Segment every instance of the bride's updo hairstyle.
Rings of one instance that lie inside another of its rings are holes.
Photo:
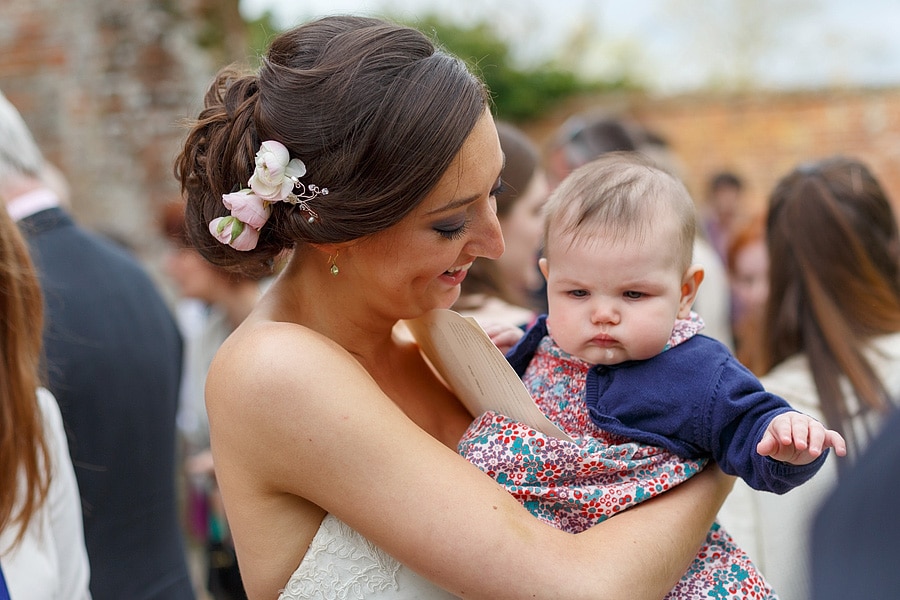
[[[243,74],[230,67],[221,70],[205,95],[203,110],[192,126],[174,168],[186,199],[186,228],[190,241],[210,262],[230,270],[256,275],[271,272],[275,257],[299,243],[335,243],[349,241],[384,230],[400,221],[435,187],[488,105],[487,90],[460,60],[444,52],[418,30],[372,18],[337,15],[313,21],[284,32],[274,39],[256,74]],[[217,241],[207,228],[212,220],[229,214],[221,196],[247,186],[262,141],[277,140],[289,150],[291,157],[304,161],[307,171],[300,181],[329,190],[308,203],[317,216],[312,222],[301,206],[276,202],[253,250],[241,252]]]

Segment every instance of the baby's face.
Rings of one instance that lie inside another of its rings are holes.
[[[696,286],[679,265],[674,237],[665,224],[655,226],[641,240],[627,234],[618,239],[610,238],[601,230],[590,236],[581,235],[575,241],[570,234],[551,231],[546,251],[547,259],[542,259],[541,268],[548,282],[548,327],[553,338],[563,350],[593,364],[613,365],[624,361],[647,359],[661,352],[670,337],[676,318],[688,318]]]

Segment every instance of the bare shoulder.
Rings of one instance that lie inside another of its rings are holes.
[[[353,440],[339,428],[346,408],[340,398],[357,398],[366,389],[371,402],[378,405],[381,401],[367,373],[345,350],[320,334],[299,325],[275,322],[250,322],[238,329],[222,346],[211,367],[205,390],[216,473],[241,563],[246,566],[245,586],[261,597],[273,597],[298,564],[336,494],[328,483],[328,474],[337,471],[346,460],[343,451]]]
[[[367,378],[364,370],[348,352],[332,340],[313,330],[294,323],[263,321],[243,324],[223,345],[212,364],[207,385],[212,387],[212,399],[222,398],[226,402],[237,395],[244,406],[251,401],[274,402],[288,398],[295,402],[301,399],[298,393],[305,397],[313,397],[330,378],[340,374],[345,378]]]
[[[261,380],[278,384],[274,376],[282,369],[318,372],[320,368],[343,363],[349,364],[354,362],[348,353],[336,343],[319,333],[301,325],[287,322],[258,321],[245,323],[234,332],[222,346],[212,365],[213,374],[223,370],[230,372],[237,380],[257,383]]]
[[[215,358],[207,380],[206,397],[213,448],[217,459],[228,457],[227,469],[252,473],[258,488],[297,496],[332,511],[335,495],[335,472],[355,474],[354,465],[364,466],[359,457],[365,455],[365,447],[380,436],[397,435],[415,428],[354,357],[334,341],[308,328],[291,323],[261,321],[245,323],[224,344]]]
[[[355,398],[362,389],[377,397],[378,391],[368,374],[348,352],[328,338],[308,328],[292,323],[264,321],[242,325],[222,346],[211,366],[206,385],[206,401],[213,433],[226,434],[234,427],[240,430],[242,439],[246,439],[249,433],[255,433],[253,444],[258,446],[268,440],[279,443],[289,438],[292,445],[303,445],[297,434],[307,430],[314,432],[328,424],[339,412],[340,405],[333,401],[336,395]]]

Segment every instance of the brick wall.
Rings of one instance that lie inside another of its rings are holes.
[[[180,122],[197,109],[215,68],[245,45],[236,0],[188,0],[177,2],[142,0],[32,0],[25,2],[7,0],[0,2],[0,89],[21,112],[49,160],[59,168],[69,184],[74,214],[86,225],[127,239],[139,254],[151,254],[158,235],[153,223],[161,203],[178,197],[179,191],[172,173],[172,162],[184,133]],[[199,40],[211,38],[205,28],[217,26],[230,45],[213,45],[201,50]]]
[[[900,89],[839,90],[795,93],[768,93],[736,95],[696,94],[665,98],[654,98],[638,95],[615,95],[577,100],[544,119],[525,127],[541,143],[549,139],[555,127],[570,115],[583,111],[602,110],[634,119],[662,135],[674,150],[683,168],[685,181],[698,203],[703,201],[707,178],[718,169],[730,169],[741,175],[747,184],[747,201],[752,210],[763,210],[769,193],[778,179],[800,162],[840,154],[861,158],[873,170],[896,205],[900,209]]]

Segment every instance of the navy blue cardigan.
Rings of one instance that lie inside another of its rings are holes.
[[[824,463],[827,452],[808,465],[796,466],[759,455],[756,447],[770,421],[779,414],[793,410],[784,399],[765,391],[760,381],[719,342],[703,335],[697,335],[647,360],[626,362],[612,366],[595,365],[588,370],[585,395],[592,421],[601,429],[640,442],[665,448],[685,458],[712,457],[726,473],[740,477],[753,488],[781,494],[803,483],[815,474]],[[519,376],[523,376],[542,338],[548,334],[545,315],[539,318],[506,356]]]

